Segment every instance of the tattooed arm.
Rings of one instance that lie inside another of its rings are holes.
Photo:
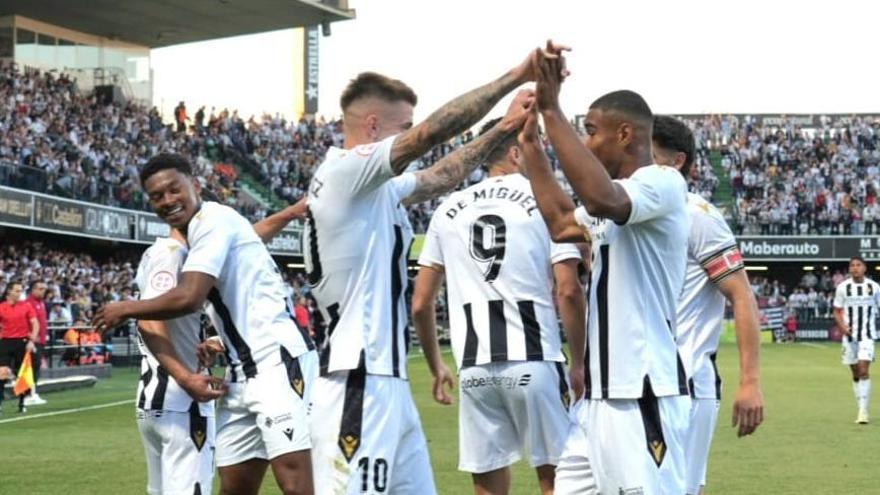
[[[459,149],[446,156],[427,169],[415,173],[416,177],[416,185],[414,191],[402,201],[407,205],[426,201],[438,197],[453,189],[467,178],[484,160],[487,155],[509,135],[518,131],[530,111],[534,101],[534,93],[530,90],[521,90],[511,104],[505,117],[490,130]]]
[[[524,62],[494,81],[466,93],[450,101],[430,115],[425,121],[402,133],[395,139],[390,152],[390,163],[396,175],[402,173],[410,162],[423,155],[436,145],[444,142],[470,128],[493,108],[501,98],[522,84],[535,79],[534,67],[540,50],[537,49],[530,53]]]

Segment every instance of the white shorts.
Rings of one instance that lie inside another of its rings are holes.
[[[585,432],[577,420],[586,401],[580,400],[571,406],[569,429],[560,458],[555,471],[555,493],[563,493],[567,495],[598,495],[598,489],[589,456],[589,446]]]
[[[866,361],[873,362],[874,358],[874,350],[875,344],[873,340],[862,340],[858,341],[844,342],[842,345],[842,364],[847,365],[854,365],[858,363],[858,361]]]
[[[146,454],[148,479],[147,492],[151,495],[191,495],[196,494],[211,495],[214,470],[215,417],[201,416],[198,405],[194,402],[190,412],[160,411],[149,411],[137,410],[137,422]]]
[[[692,399],[690,418],[690,425],[688,430],[685,456],[687,460],[686,487],[686,494],[691,495],[699,494],[700,487],[706,485],[706,475],[711,443],[717,423],[720,401],[716,399]]]
[[[244,382],[229,383],[228,394],[217,401],[217,450],[216,459],[218,467],[234,465],[256,458],[271,460],[284,454],[311,449],[308,415],[309,398],[317,376],[318,360],[316,352],[311,351],[294,359],[283,351],[284,358],[275,365],[262,367],[256,376]]]
[[[586,440],[587,451],[579,453],[568,447],[558,467],[554,493],[561,495],[593,493],[612,494],[618,493],[680,495],[685,492],[685,445],[690,413],[690,397],[684,396],[653,397],[650,393],[641,399],[586,400],[576,408],[577,421],[583,433],[570,432],[568,442],[577,443],[583,434]],[[589,468],[593,475],[593,480],[588,477],[586,472],[578,472],[578,465],[583,470]],[[598,491],[588,491],[584,487],[592,487],[594,482]]]
[[[315,495],[363,494],[432,495],[436,492],[427,446],[408,381],[390,376],[369,375],[361,369],[334,373],[317,379],[313,393],[312,414],[314,418],[312,430],[312,454]]]
[[[570,399],[568,383],[562,363],[543,361],[528,362],[498,362],[464,368],[460,371],[459,444],[459,470],[472,473],[483,473],[506,467],[520,460],[522,452],[528,452],[531,466],[557,465],[570,424],[567,410]]]

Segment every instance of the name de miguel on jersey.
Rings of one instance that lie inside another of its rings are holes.
[[[448,218],[452,219],[462,210],[480,200],[489,199],[505,199],[523,208],[529,216],[538,209],[536,201],[532,195],[529,195],[522,191],[517,190],[511,191],[509,187],[498,187],[484,188],[474,192],[471,202],[468,202],[464,199],[460,200],[451,208],[445,212]]]

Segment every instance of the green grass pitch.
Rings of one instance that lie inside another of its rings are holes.
[[[708,492],[714,494],[828,494],[879,493],[876,463],[880,434],[880,390],[875,390],[872,408],[878,421],[868,426],[853,425],[856,409],[847,370],[839,364],[839,347],[835,344],[764,345],[762,349],[762,372],[766,406],[766,422],[753,437],[738,440],[729,422],[732,396],[737,378],[737,356],[734,344],[723,344],[718,362],[727,381],[719,425],[711,455]],[[0,494],[58,495],[123,494],[145,493],[145,468],[132,403],[79,412],[7,422],[18,417],[12,401],[7,401],[0,425]],[[439,493],[454,495],[472,493],[469,476],[457,472],[457,409],[436,404],[430,399],[430,377],[420,356],[410,360],[413,390],[428,440]],[[116,369],[112,379],[102,380],[95,388],[47,395],[49,405],[31,408],[27,416],[132,400],[137,376],[135,369]],[[537,485],[532,471],[522,463],[515,466],[512,494],[537,494]],[[268,474],[262,494],[280,494]]]

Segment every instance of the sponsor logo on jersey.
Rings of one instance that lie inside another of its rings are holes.
[[[287,428],[283,430],[284,435],[288,438],[289,441],[292,441],[294,430],[293,428]]]
[[[518,386],[523,387],[527,386],[531,380],[531,374],[525,374],[518,377],[502,376],[476,377],[468,378],[461,381],[461,385],[462,389],[467,389],[485,387],[496,387],[510,390]]]

